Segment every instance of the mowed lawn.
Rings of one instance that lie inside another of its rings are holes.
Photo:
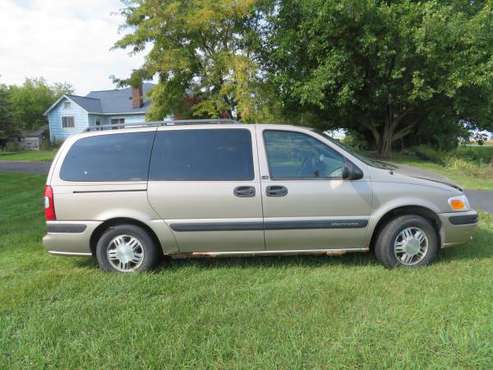
[[[44,230],[41,198],[44,176],[0,174],[0,369],[27,368],[239,368],[291,369],[308,368],[493,368],[493,220],[485,215],[474,240],[467,245],[443,251],[439,261],[430,267],[414,270],[388,270],[378,264],[371,255],[348,255],[340,257],[299,257],[180,260],[153,273],[130,275],[101,273],[90,259],[48,256],[40,243]]]
[[[51,161],[54,157],[58,149],[53,149],[51,150],[28,151],[14,152],[0,152],[0,160],[15,160],[36,161]]]

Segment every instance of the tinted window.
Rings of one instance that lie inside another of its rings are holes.
[[[323,143],[308,135],[301,133],[285,131],[270,131],[264,131],[264,140],[266,148],[270,174],[273,179],[302,179],[325,178],[342,178],[345,160],[344,157]]]
[[[154,132],[143,132],[139,133],[129,133],[98,136],[83,138],[75,142],[70,149],[62,165],[60,176],[63,180],[70,181],[134,181],[147,180],[148,167]]]
[[[150,178],[154,180],[172,180],[195,181],[208,180],[213,181],[226,180],[250,180],[254,178],[251,138],[250,131],[243,129],[196,129],[192,130],[163,131],[157,133],[152,156]]]

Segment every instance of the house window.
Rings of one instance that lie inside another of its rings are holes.
[[[111,118],[111,123],[112,129],[117,129],[124,128],[125,118],[113,118],[112,120]]]
[[[74,121],[74,117],[72,116],[63,116],[62,119],[62,128],[74,128],[75,126]]]
[[[63,105],[64,109],[70,109],[71,107],[71,102],[69,101],[64,101]]]

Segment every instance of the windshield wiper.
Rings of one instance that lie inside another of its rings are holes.
[[[386,169],[389,169],[394,170],[398,168],[398,167],[387,162],[382,161],[374,159],[369,159],[372,161],[376,163],[382,167]]]

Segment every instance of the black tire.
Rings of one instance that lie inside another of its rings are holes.
[[[108,272],[141,272],[150,270],[159,262],[161,255],[159,252],[158,248],[146,230],[138,226],[129,224],[123,224],[108,228],[99,239],[96,246],[96,257],[99,265],[102,270]],[[108,255],[108,250],[112,245],[112,241],[119,236],[126,236],[135,238],[140,243],[139,250],[143,255],[138,264],[133,265],[135,268],[130,271],[122,271],[117,269],[110,261]]]
[[[400,267],[398,266],[409,267],[418,267],[428,265],[436,259],[439,249],[437,232],[428,220],[418,215],[404,215],[395,218],[385,225],[377,237],[374,250],[376,258],[384,265],[389,268]],[[417,228],[425,234],[428,242],[428,247],[425,253],[422,253],[422,257],[418,255],[412,258],[416,258],[416,263],[411,265],[406,265],[402,259],[406,259],[407,256],[402,255],[400,260],[396,255],[394,246],[397,241],[403,239],[398,239],[400,233],[407,228]]]

